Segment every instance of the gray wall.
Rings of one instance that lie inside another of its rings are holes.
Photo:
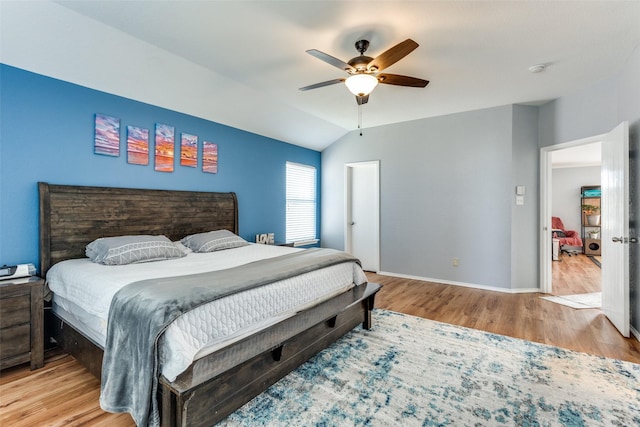
[[[640,216],[640,46],[617,75],[539,107],[505,106],[367,129],[362,137],[353,131],[322,152],[322,242],[325,247],[343,248],[344,182],[344,163],[372,160],[381,160],[381,271],[494,287],[517,289],[535,288],[539,286],[537,228],[539,191],[538,184],[539,152],[528,144],[537,135],[539,148],[606,133],[626,119],[630,127],[630,157],[631,235],[639,237]],[[640,245],[631,245],[631,317],[634,328],[640,331]],[[514,206],[514,185],[526,185],[525,206]],[[460,257],[460,267],[451,267],[451,257]]]
[[[511,215],[511,266],[512,270],[510,288],[515,289],[530,289],[539,287],[539,252],[538,248],[539,210],[539,163],[540,151],[537,145],[538,137],[538,108],[530,106],[513,106],[512,160]],[[515,187],[519,185],[525,185],[525,206],[515,205]]]
[[[640,239],[640,46],[637,46],[633,55],[621,73],[617,83],[619,101],[618,106],[619,117],[629,121],[630,169],[630,235]],[[640,244],[631,244],[630,249],[630,288],[631,322],[636,331],[640,331]]]
[[[583,167],[556,168],[552,170],[552,215],[561,218],[567,230],[574,230],[581,234],[581,204],[580,187],[587,185],[600,185],[600,174],[601,168],[597,166]]]
[[[380,159],[381,203],[381,271],[392,273],[489,287],[510,288],[538,288],[537,221],[538,202],[537,191],[538,182],[537,107],[502,106],[493,108],[364,129],[363,136],[353,131],[322,152],[322,246],[344,249],[344,163]],[[526,205],[514,208],[515,184],[527,186]],[[452,257],[460,258],[460,267],[452,267]],[[512,255],[519,263],[515,269]],[[520,125],[514,133],[514,121]]]
[[[631,236],[639,237],[640,211],[639,207],[640,201],[640,121],[640,46],[637,46],[634,52],[620,72],[616,75],[595,84],[579,92],[565,96],[540,107],[539,120],[540,147],[543,147],[588,137],[608,132],[623,121],[629,121],[630,171],[630,230]],[[631,322],[636,331],[640,331],[640,244],[631,244],[630,251]]]

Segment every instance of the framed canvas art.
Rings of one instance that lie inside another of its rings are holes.
[[[107,115],[96,113],[95,120],[94,154],[98,154],[116,157],[119,156],[120,132],[120,119]]]
[[[218,148],[217,144],[205,141],[203,143],[203,171],[207,173],[217,173],[218,165]]]
[[[155,131],[155,170],[163,172],[173,172],[174,168],[174,149],[175,137],[174,135],[175,131],[174,127],[168,125],[157,123]]]
[[[149,161],[149,131],[148,129],[132,126],[127,126],[127,160],[129,164],[144,165],[148,165]]]
[[[198,136],[185,133],[181,133],[181,149],[180,164],[183,166],[193,167],[197,167],[198,153],[198,149],[197,145],[198,141]]]

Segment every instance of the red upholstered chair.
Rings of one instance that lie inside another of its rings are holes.
[[[568,249],[562,246],[582,247],[583,243],[577,231],[570,230],[566,230],[561,219],[557,217],[552,217],[552,236],[559,239],[560,249],[570,253]],[[577,250],[574,250],[570,252],[577,252]]]

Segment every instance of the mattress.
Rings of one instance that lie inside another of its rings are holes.
[[[160,371],[171,382],[195,360],[224,346],[271,325],[300,311],[347,290],[355,285],[366,283],[366,275],[356,263],[345,263],[332,266],[223,298],[204,305],[182,315],[168,327],[159,342]],[[116,266],[105,266],[91,262],[88,258],[63,261],[53,266],[47,274],[47,283],[53,294],[53,311],[103,348],[106,342],[107,322],[111,300],[118,290],[130,283],[151,278],[170,277],[226,269],[262,259],[275,257],[302,249],[265,245],[251,244],[243,247],[204,254],[190,253],[182,258],[164,261]]]

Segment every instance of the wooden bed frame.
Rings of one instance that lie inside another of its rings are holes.
[[[161,425],[166,426],[196,426],[213,425],[230,414],[359,324],[369,330],[375,295],[381,286],[372,283],[352,289],[196,361],[172,383],[160,377],[158,398],[161,408]],[[51,266],[62,260],[85,257],[85,246],[96,238],[132,234],[163,234],[173,240],[195,233],[221,229],[238,233],[238,206],[235,193],[196,192],[54,185],[39,182],[40,218],[40,268],[43,278]],[[53,337],[59,346],[71,354],[100,380],[103,349],[54,314],[51,328]]]

